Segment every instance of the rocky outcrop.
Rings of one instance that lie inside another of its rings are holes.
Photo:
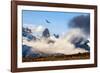
[[[86,50],[90,51],[90,46],[88,45],[89,41],[90,40],[86,40],[83,44],[80,44],[80,42],[75,43],[75,46],[78,48],[82,48]]]
[[[43,37],[47,38],[50,37],[49,29],[47,28],[43,31],[42,36]]]
[[[36,37],[33,35],[32,34],[31,29],[25,28],[23,26],[22,31],[22,36],[27,38],[28,41],[35,40],[36,40]]]

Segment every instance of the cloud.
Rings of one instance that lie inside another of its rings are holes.
[[[23,27],[26,28],[34,28],[36,26],[32,24],[23,24]]]
[[[24,24],[23,27],[31,29],[31,30],[33,33],[36,32],[41,32],[46,28],[41,25],[36,25],[38,26],[31,24]]]
[[[84,35],[80,29],[74,29],[72,30],[71,30],[62,37],[57,39],[56,41],[55,39],[55,43],[48,44],[48,42],[47,44],[48,39],[41,38],[40,40],[36,41],[28,41],[24,39],[23,41],[25,45],[27,45],[33,48],[32,50],[36,50],[43,53],[48,54],[52,54],[59,53],[67,55],[71,54],[75,54],[80,53],[88,52],[88,51],[82,48],[76,48],[74,44],[70,42],[73,40],[71,39],[75,40],[73,39],[77,39],[73,37],[84,38]],[[78,34],[75,34],[76,33]]]
[[[36,27],[35,30],[36,32],[40,32],[44,30],[44,27],[41,25],[40,25]]]
[[[86,35],[85,34],[81,29],[77,28],[73,28],[75,29],[71,29],[66,33],[65,34],[63,37],[64,39],[67,38],[65,39],[74,44],[81,40],[82,39],[84,41],[88,40],[86,39]]]
[[[74,17],[69,23],[69,27],[74,28],[79,28],[84,31],[84,32],[88,37],[90,34],[90,15],[89,14],[87,15],[82,15]]]

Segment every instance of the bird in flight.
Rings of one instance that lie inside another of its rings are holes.
[[[48,23],[52,23],[46,19],[44,20]]]

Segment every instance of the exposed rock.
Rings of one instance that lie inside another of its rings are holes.
[[[32,50],[32,48],[26,45],[22,45],[22,56],[25,58],[36,58],[42,56],[42,54]],[[43,54],[43,56],[44,56],[44,55]]]
[[[88,45],[89,41],[90,40],[86,40],[83,44],[80,44],[81,41],[80,41],[76,43],[75,44],[76,47],[83,48],[86,50],[90,51],[90,46]]]
[[[36,37],[35,36],[31,34],[31,29],[25,28],[23,26],[22,31],[22,36],[26,37],[28,41],[32,40],[36,40]]]
[[[48,28],[46,28],[43,32],[42,36],[46,38],[50,37],[50,34]]]
[[[31,47],[30,47],[26,45],[22,45],[22,56],[25,57],[29,56],[31,53]]]
[[[55,38],[59,38],[59,35],[55,34],[54,33]]]
[[[52,43],[56,43],[55,42],[54,40],[48,40],[48,44]]]

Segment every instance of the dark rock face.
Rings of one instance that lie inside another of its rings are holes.
[[[52,40],[48,40],[48,44],[53,43],[54,43],[56,42]]]
[[[24,57],[28,57],[31,53],[31,47],[30,47],[26,45],[22,45],[22,56]]]
[[[46,38],[50,37],[50,34],[48,29],[46,28],[43,32],[42,36]]]
[[[79,47],[80,48],[84,48],[86,50],[90,51],[90,46],[88,45],[89,41],[90,40],[86,40],[83,44],[80,44],[80,41],[76,43],[75,42],[75,47],[78,48]]]
[[[35,40],[36,40],[36,37],[30,34],[31,35],[27,35],[28,41]]]
[[[22,45],[22,54],[23,58],[31,58],[29,57],[34,58],[36,58],[41,56],[40,53],[35,52],[31,50],[32,48],[26,45]]]
[[[28,40],[28,41],[35,40],[36,40],[36,37],[31,34],[31,30],[27,28],[23,28],[22,31],[22,36],[26,37]]]
[[[82,48],[88,51],[90,51],[90,46],[88,45],[89,41],[90,40],[84,40],[84,38],[80,37],[81,38],[77,37],[74,37],[74,39],[71,39],[71,43],[75,45],[76,48]]]
[[[55,34],[54,33],[55,38],[59,38],[59,35]]]

